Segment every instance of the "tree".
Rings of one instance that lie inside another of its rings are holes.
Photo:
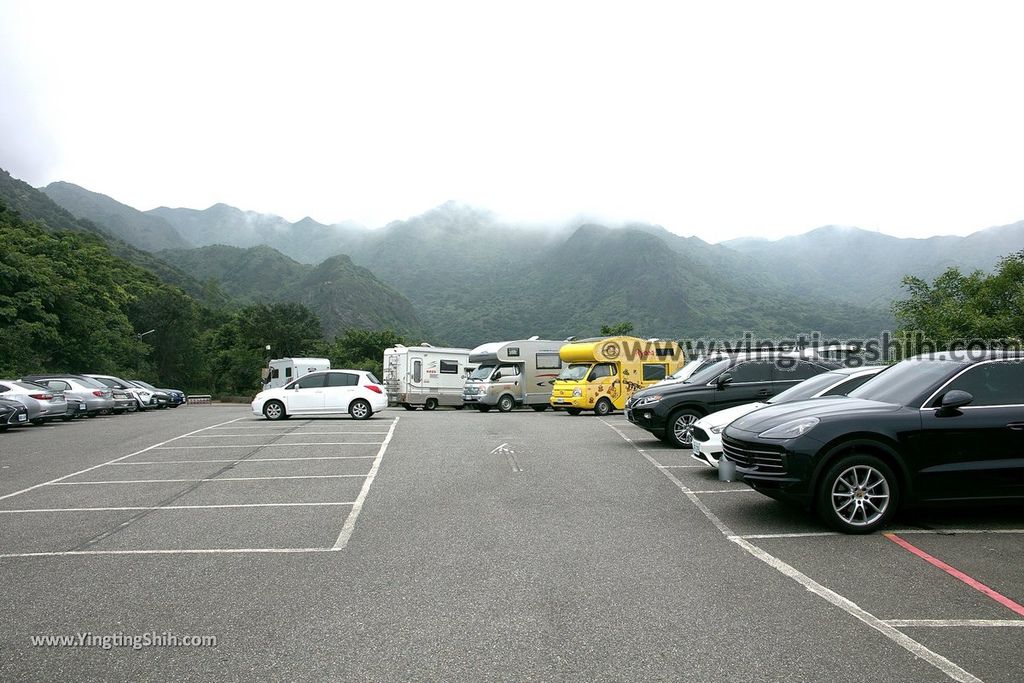
[[[327,352],[333,367],[368,370],[374,373],[378,378],[382,377],[383,350],[398,344],[409,344],[406,339],[390,329],[382,330],[348,329],[343,335],[336,337],[328,347]]]
[[[930,284],[918,277],[907,276],[902,281],[909,294],[907,299],[894,302],[892,310],[900,325],[896,335],[903,339],[904,353],[908,355],[930,350],[943,350],[976,342],[988,346],[1020,341],[1024,336],[1024,250],[1001,259],[995,274],[987,275],[980,270],[964,276],[957,268],[949,268]]]
[[[609,325],[601,325],[600,332],[602,336],[615,336],[628,335],[633,332],[634,327],[633,323],[625,321]]]

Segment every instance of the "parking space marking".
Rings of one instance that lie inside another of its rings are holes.
[[[231,427],[226,427],[220,426],[208,429],[246,429],[263,430],[286,429],[293,429],[296,425],[293,423],[289,425],[275,424],[236,424]],[[377,426],[392,423],[399,418],[395,418],[390,420],[382,419],[381,420],[375,419],[372,424],[366,426]],[[301,426],[306,427],[312,426],[315,424],[312,419],[307,419]],[[248,419],[243,417],[231,422]],[[227,422],[220,424],[230,424]]]
[[[737,535],[737,538],[749,540],[760,539],[806,538],[815,537],[823,537],[840,536],[840,532],[834,532],[825,531],[821,532],[810,532],[778,533],[748,534]]]
[[[193,446],[162,446],[151,449],[154,450],[174,450],[207,449],[242,448],[292,447],[327,446],[380,445],[381,442],[334,442],[312,443],[277,443],[261,444],[229,445]]]
[[[710,469],[705,465],[696,464],[676,465],[660,465],[660,464],[656,466],[660,469]],[[645,452],[644,450],[639,452]]]
[[[237,418],[208,427],[205,427],[167,440],[137,451],[66,475],[7,494],[0,495],[0,500],[14,497],[31,491],[44,486],[49,485],[86,473],[104,466],[110,465],[158,448],[177,440],[197,433],[231,424],[246,418]]]
[[[670,472],[660,467],[654,459],[640,448],[624,433],[614,425],[602,419],[598,418],[627,442],[674,484],[705,516],[722,534],[754,557],[794,580],[806,589],[882,634],[917,657],[926,661],[952,679],[961,683],[982,683],[981,679],[966,671],[950,660],[937,653],[870,613],[836,592],[818,583],[795,568],[745,539],[733,533],[729,527],[703,503],[697,495]]]
[[[1009,609],[1020,616],[1024,616],[1024,606],[998,592],[963,572],[938,559],[892,532],[886,532],[883,536],[932,565],[940,569],[974,589],[986,595]]]
[[[692,490],[692,493],[697,494],[712,494],[735,493],[745,493],[754,492],[754,490],[749,488],[737,489],[728,489],[706,490]]]
[[[248,458],[243,461],[247,463],[258,462],[301,461],[332,460],[372,459],[376,456],[370,455],[364,456],[314,456],[292,457],[264,458]],[[240,462],[236,459],[210,459],[208,460],[179,460],[157,461],[129,461],[114,463],[110,466],[164,465],[169,464],[201,464],[223,462]]]
[[[323,432],[316,431],[312,432],[287,432],[283,434],[289,436],[330,435],[347,435],[356,434],[379,435],[386,435],[387,431],[343,431]],[[244,437],[250,438],[255,435],[247,434],[202,434],[198,435],[194,435],[184,438],[221,438]]]
[[[356,522],[370,488],[375,478],[384,454],[394,434],[399,418],[395,417],[387,435],[381,444],[370,470],[348,516],[346,518],[342,529],[333,547],[334,550],[341,550],[345,548],[354,530]]]
[[[0,559],[44,557],[75,556],[119,555],[181,555],[204,554],[234,554],[263,553],[276,554],[333,552],[334,548],[225,548],[223,549],[154,549],[132,550],[90,550],[14,553],[0,554]]]
[[[920,620],[907,619],[903,620],[885,620],[889,625],[900,628],[933,627],[1024,627],[1024,620],[1001,620],[967,619],[936,620],[926,619]]]
[[[1024,529],[897,529],[888,533],[903,535],[949,535],[972,534],[1024,534]],[[820,532],[773,533],[739,535],[737,537],[750,540],[767,539],[803,538],[841,536],[840,532],[822,531]]]
[[[149,506],[101,507],[55,508],[29,509],[0,509],[0,514],[47,513],[74,512],[99,512],[189,510],[245,508],[298,507],[339,506],[352,506],[355,502],[287,502],[283,503],[253,503],[231,504],[212,504]]]
[[[248,481],[312,479],[355,478],[364,478],[366,474],[331,474],[327,475],[296,475],[253,477],[229,477],[162,479],[88,481],[67,481],[54,483],[52,486],[100,485],[135,484],[164,483],[183,483],[202,482],[206,483]]]

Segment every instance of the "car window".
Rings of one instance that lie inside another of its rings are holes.
[[[756,361],[747,361],[739,363],[729,371],[733,379],[733,384],[757,382],[770,382],[771,380],[773,361],[767,360],[758,360]]]
[[[643,366],[643,381],[652,381],[665,379],[666,375],[667,366],[663,364],[645,363]]]
[[[728,369],[733,361],[729,359],[721,359],[703,368],[699,369],[684,382],[688,384],[706,384],[716,379],[720,374]]]
[[[358,376],[352,373],[332,372],[327,375],[327,379],[326,386],[331,387],[341,387],[354,386],[358,385]]]
[[[503,378],[513,377],[519,374],[518,365],[501,365],[498,370]]]
[[[874,374],[866,374],[860,376],[854,377],[845,381],[834,387],[833,387],[823,394],[824,396],[845,395],[864,384],[874,376]]]
[[[941,401],[941,396],[951,390],[959,390],[968,392],[974,397],[969,406],[984,406],[1024,404],[1024,363],[1013,361],[1000,361],[979,364],[969,369],[944,387],[935,401]]]
[[[818,375],[826,371],[827,369],[813,363],[807,361],[799,360],[795,362],[785,359],[775,362],[776,371],[775,376],[775,381],[802,381]]]
[[[956,361],[912,358],[900,362],[883,371],[856,389],[847,393],[851,397],[888,403],[921,406],[915,401],[927,399],[927,391],[932,390],[947,377],[964,365]]]
[[[371,383],[379,385],[383,383],[372,373],[367,373],[367,375],[366,376]]]
[[[324,386],[325,375],[321,374],[315,374],[313,375],[309,375],[300,379],[295,382],[294,386],[299,389],[320,388]]]
[[[63,391],[71,389],[70,385],[66,382],[61,380],[50,380],[46,381],[41,381],[40,384],[44,384],[52,389]]]
[[[590,374],[589,381],[594,381],[606,377],[612,377],[615,373],[615,365],[608,363],[600,363],[595,365]]]

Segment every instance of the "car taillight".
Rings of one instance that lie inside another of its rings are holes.
[[[105,393],[99,390],[95,390],[92,392],[94,396],[99,397],[103,397]]]
[[[382,394],[382,388],[377,385],[373,384],[369,384],[364,386],[375,393]]]
[[[55,397],[51,394],[45,394],[42,393],[38,394],[30,394],[29,397],[38,400],[51,400]]]

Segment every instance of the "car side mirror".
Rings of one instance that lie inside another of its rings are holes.
[[[493,375],[493,380],[495,380],[496,381],[501,379],[502,378],[502,374],[499,372],[498,372]]]
[[[720,375],[716,381],[716,386],[718,389],[722,389],[732,383],[733,379],[732,375],[729,373],[724,373]]]
[[[967,405],[973,401],[973,395],[968,392],[960,390],[951,390],[943,395],[940,403],[939,412],[944,413],[951,413],[962,407]]]

